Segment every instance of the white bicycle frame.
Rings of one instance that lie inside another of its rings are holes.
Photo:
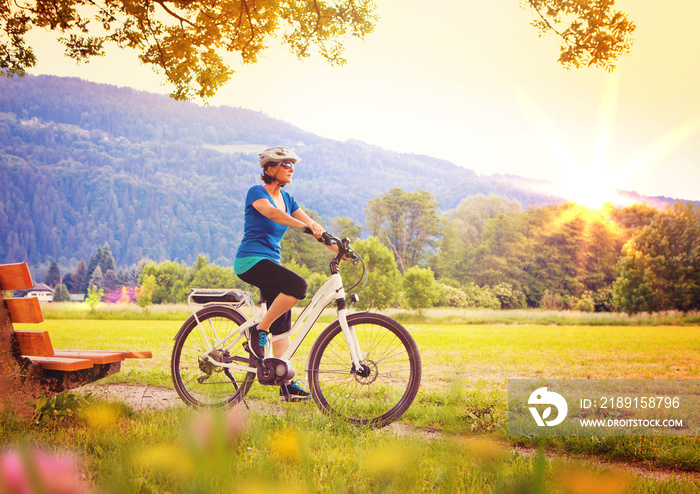
[[[257,372],[257,368],[236,363],[223,363],[214,359],[211,355],[214,349],[228,350],[245,340],[245,330],[260,322],[265,314],[266,306],[258,307],[253,301],[252,294],[240,290],[202,289],[192,290],[188,301],[203,337],[210,345],[201,357],[216,366],[244,372]],[[340,274],[332,273],[330,278],[315,294],[296,320],[289,332],[279,336],[295,335],[290,345],[280,358],[287,361],[291,360],[322,313],[324,309],[334,302],[338,303],[337,316],[349,350],[349,355],[355,369],[361,369],[363,357],[354,328],[348,325],[347,318],[348,310],[345,305],[345,292]],[[215,338],[207,337],[196,312],[194,306],[225,306],[233,308],[243,315],[238,309],[244,305],[254,314],[246,322],[230,333],[222,337],[218,335],[215,328],[211,326]],[[202,304],[193,302],[193,296],[198,295],[230,292],[232,291],[244,297],[241,302],[223,302],[215,301]]]

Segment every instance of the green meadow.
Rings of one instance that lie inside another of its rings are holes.
[[[379,430],[357,428],[323,415],[313,404],[277,404],[277,389],[254,385],[249,399],[269,406],[212,413],[178,407],[162,411],[132,409],[122,403],[110,403],[77,393],[64,394],[43,404],[43,414],[30,423],[3,415],[0,444],[26,450],[29,445],[39,445],[57,453],[69,452],[79,458],[85,483],[95,492],[363,492],[696,492],[700,487],[700,445],[696,437],[568,437],[558,438],[508,437],[507,432],[507,383],[509,378],[592,378],[699,379],[700,328],[684,315],[649,316],[638,324],[610,319],[608,324],[584,325],[567,314],[541,313],[537,324],[530,313],[510,321],[493,322],[494,314],[470,314],[493,321],[480,324],[459,323],[459,313],[433,311],[420,318],[405,314],[394,314],[410,330],[421,351],[424,381],[415,402],[398,423]],[[90,318],[73,314],[71,319],[59,318],[60,308],[45,310],[48,319],[39,326],[26,325],[21,328],[48,330],[55,349],[149,349],[154,359],[123,362],[121,372],[100,382],[129,383],[172,388],[169,369],[172,339],[184,319],[148,313],[145,319]],[[303,365],[314,338],[332,319],[324,317],[294,359],[298,375],[303,379]]]

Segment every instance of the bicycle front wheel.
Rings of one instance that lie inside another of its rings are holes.
[[[313,397],[320,409],[325,412],[343,417],[355,424],[382,427],[399,418],[411,405],[420,386],[422,367],[419,351],[409,332],[399,323],[383,315],[368,313],[358,313],[347,316],[349,327],[354,328],[363,356],[363,368],[358,370],[354,368],[343,332],[337,320],[325,329],[314,344],[309,357],[308,375]]]
[[[254,372],[234,371],[219,364],[236,363],[246,366],[250,365],[250,354],[240,345],[235,348],[227,349],[212,347],[218,340],[230,334],[246,321],[245,316],[239,312],[230,308],[213,306],[202,309],[196,313],[200,323],[199,325],[193,315],[182,326],[176,337],[171,359],[171,373],[176,391],[184,402],[195,407],[206,407],[230,405],[236,404],[244,398],[256,377]]]

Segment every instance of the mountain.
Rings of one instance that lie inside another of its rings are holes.
[[[453,209],[465,196],[494,193],[518,200],[523,206],[561,203],[564,199],[539,193],[531,180],[508,176],[482,176],[446,161],[424,156],[391,152],[357,141],[336,142],[304,131],[288,123],[243,108],[202,107],[192,103],[177,102],[165,96],[70,78],[27,76],[23,78],[0,78],[0,262],[28,262],[34,266],[54,259],[66,267],[90,256],[107,241],[119,266],[128,266],[142,259],[194,261],[201,252],[220,265],[231,265],[242,234],[243,200],[249,186],[260,182],[257,152],[269,146],[288,145],[304,158],[289,190],[307,210],[316,211],[325,222],[343,215],[362,225],[367,201],[393,188],[431,191],[443,210]]]

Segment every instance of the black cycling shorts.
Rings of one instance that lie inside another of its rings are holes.
[[[302,300],[306,297],[307,283],[303,278],[290,270],[272,261],[265,259],[257,263],[247,271],[238,275],[241,280],[260,289],[262,299],[269,307],[280,293]],[[286,334],[291,328],[291,311],[288,311],[272,323],[269,331],[274,335]]]

